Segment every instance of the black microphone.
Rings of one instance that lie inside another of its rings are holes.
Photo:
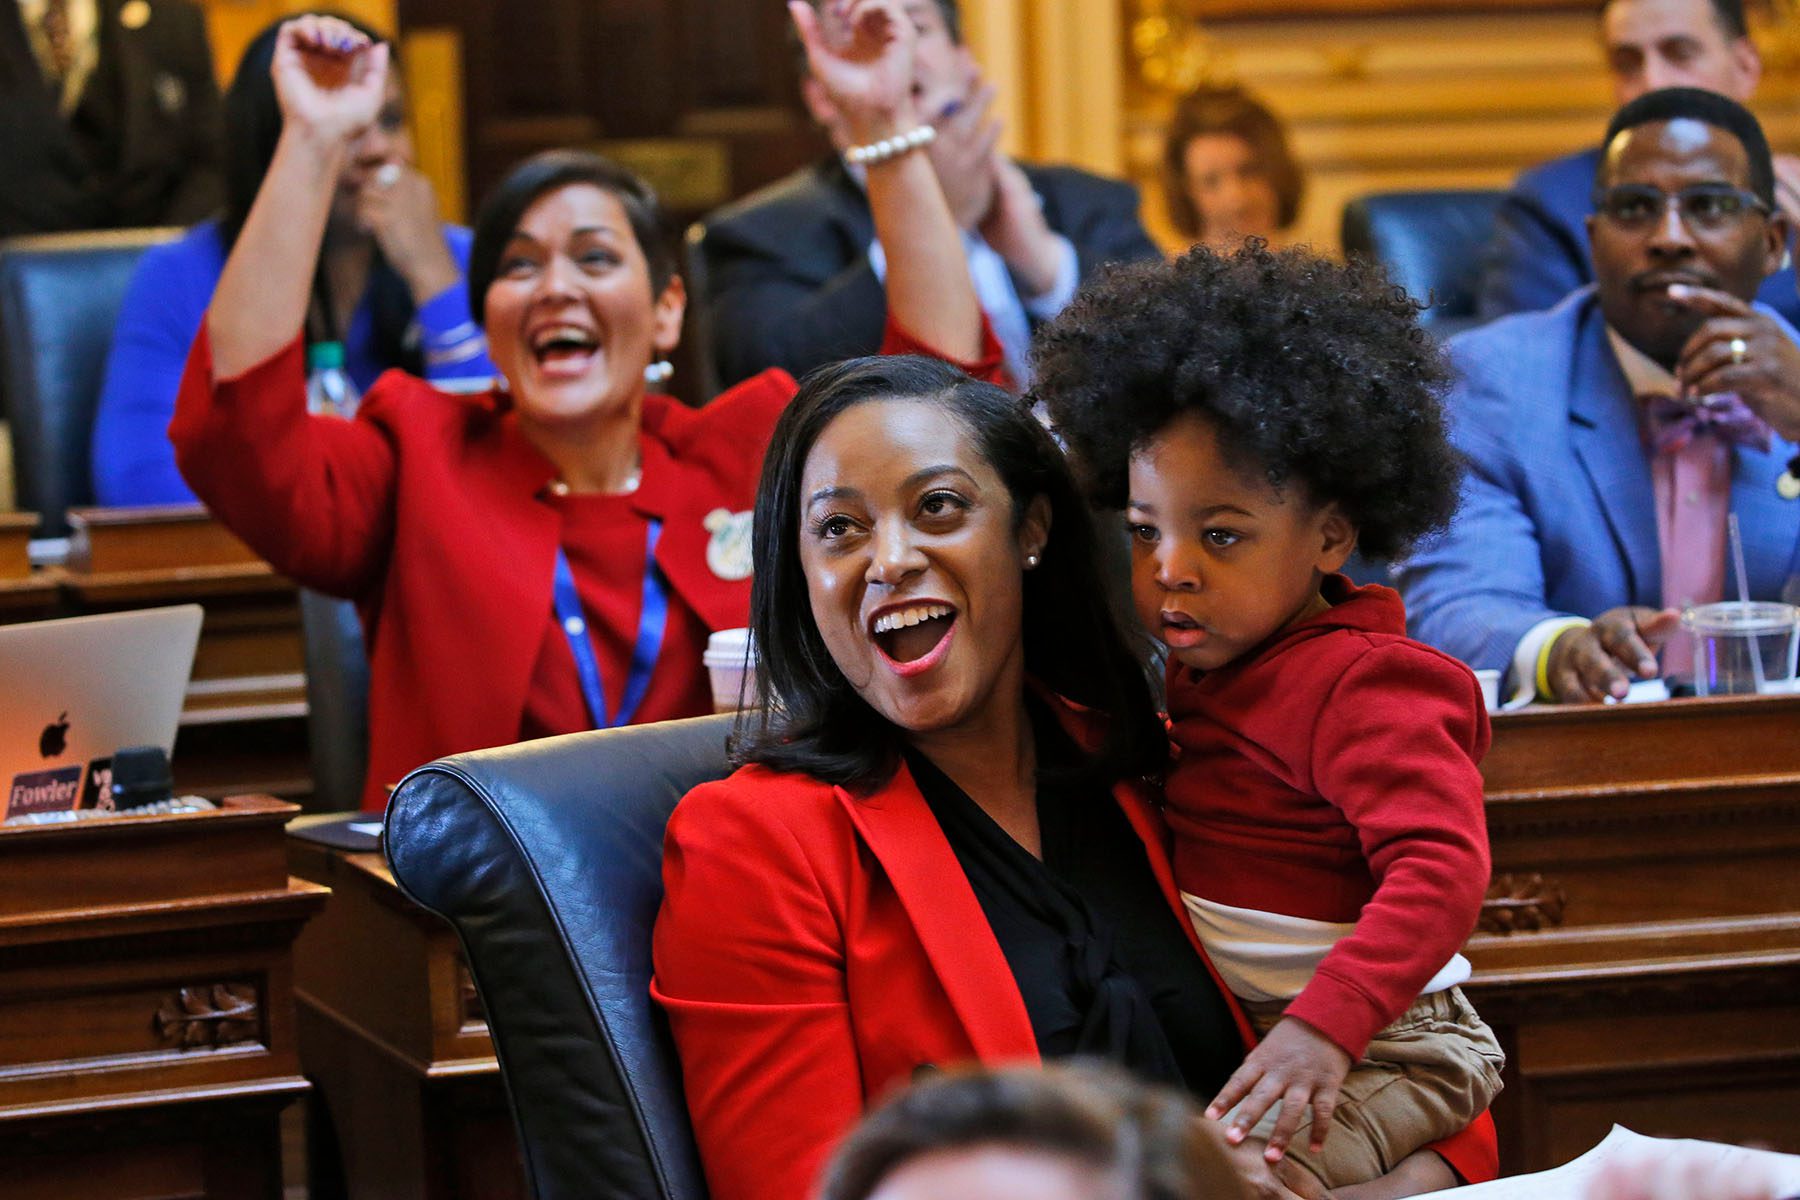
[[[120,812],[171,800],[173,783],[171,767],[167,756],[161,746],[121,747],[112,758],[111,793],[114,810]]]

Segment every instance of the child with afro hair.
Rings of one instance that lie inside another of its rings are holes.
[[[1457,986],[1471,971],[1459,949],[1474,928],[1490,872],[1479,762],[1490,733],[1480,687],[1464,664],[1406,637],[1403,605],[1388,587],[1354,585],[1340,571],[1354,549],[1390,558],[1452,517],[1460,475],[1440,407],[1448,370],[1417,322],[1417,306],[1373,264],[1334,264],[1300,250],[1274,252],[1255,239],[1229,257],[1199,248],[1174,261],[1113,268],[1038,335],[1033,394],[1085,473],[1098,503],[1126,510],[1136,612],[1167,648],[1167,693],[1177,757],[1166,787],[1177,883],[1208,954],[1262,1038],[1208,1109],[1234,1143],[1265,1136],[1271,1161],[1289,1151],[1335,1195],[1393,1170],[1430,1170],[1427,1146],[1476,1120],[1498,1091],[1502,1052]]]

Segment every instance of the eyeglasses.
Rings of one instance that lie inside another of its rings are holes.
[[[1594,198],[1595,208],[1602,217],[1620,229],[1642,230],[1662,220],[1672,201],[1688,229],[1698,232],[1720,231],[1736,224],[1751,210],[1769,216],[1771,208],[1750,191],[1721,184],[1696,184],[1672,194],[1647,185],[1620,185],[1598,191]]]

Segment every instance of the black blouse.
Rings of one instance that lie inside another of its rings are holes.
[[[1044,859],[1035,859],[925,756],[908,750],[906,762],[967,876],[1022,994],[1041,1057],[1096,1056],[1118,1062],[1145,1078],[1186,1087],[1201,1098],[1213,1095],[1243,1059],[1243,1044],[1226,1003],[1185,934],[1152,873],[1143,843],[1114,799],[1104,791],[1043,779],[1044,768],[1074,762],[1078,752],[1048,716],[1035,722],[1041,778],[1036,798]]]

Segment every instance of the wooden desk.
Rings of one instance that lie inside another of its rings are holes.
[[[377,1196],[394,1200],[499,1200],[526,1195],[521,1161],[484,1014],[451,926],[403,897],[379,854],[333,850],[289,834],[288,866],[296,876],[331,888],[331,901],[296,943],[296,971],[302,1063],[329,1111],[341,1150],[349,1197]],[[327,818],[301,818],[296,828]]]
[[[1764,697],[1532,710],[1496,717],[1493,748],[1483,766],[1495,875],[1481,929],[1467,949],[1476,971],[1467,991],[1508,1049],[1507,1088],[1495,1108],[1506,1172],[1540,1170],[1566,1161],[1598,1142],[1615,1120],[1640,1132],[1762,1143],[1800,1152],[1800,701],[1800,697]]]
[[[268,798],[244,798],[215,813],[105,819],[57,826],[0,827],[0,1163],[9,1200],[149,1197],[280,1198],[282,1187],[277,1117],[308,1086],[300,1073],[293,1014],[292,942],[324,900],[323,888],[287,877],[282,827],[298,809]]]
[[[36,515],[28,513],[0,513],[0,621],[30,620],[53,615],[59,595],[58,579],[54,573],[34,572],[29,559],[29,542],[37,521]]]
[[[0,621],[74,615],[180,603],[200,603],[206,612],[173,760],[177,789],[215,798],[236,793],[270,793],[300,800],[311,794],[303,652],[296,589],[196,505],[168,508],[75,510],[69,514],[74,531],[68,563],[9,580],[6,528],[0,518]]]

